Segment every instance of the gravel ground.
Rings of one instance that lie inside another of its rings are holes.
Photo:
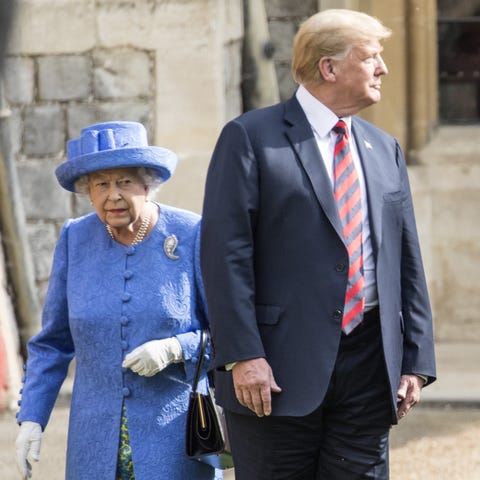
[[[391,440],[391,480],[480,480],[480,408],[459,409],[447,407],[440,409],[418,407],[412,412],[392,431]]]
[[[393,428],[391,436],[391,480],[480,480],[480,409],[440,408],[429,408],[418,406],[398,426]],[[34,465],[33,480],[64,480],[64,457],[68,416],[68,407],[64,401],[60,400],[52,415],[50,423],[44,435],[40,463]],[[14,458],[14,441],[18,428],[11,413],[3,412],[0,416],[0,480],[19,480]],[[226,480],[235,478],[231,472],[226,475]]]

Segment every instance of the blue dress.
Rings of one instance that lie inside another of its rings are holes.
[[[66,222],[58,239],[43,315],[41,332],[30,340],[28,347],[29,356],[18,421],[35,421],[45,427],[71,360],[75,356],[75,375],[69,422],[66,475],[67,480],[115,479],[119,446],[122,407],[127,411],[128,431],[136,480],[166,479],[176,480],[221,478],[221,474],[208,466],[187,458],[185,454],[185,418],[191,384],[198,353],[201,323],[205,323],[205,308],[198,256],[200,216],[189,212],[160,204],[159,220],[150,234],[139,245],[127,247],[116,242],[108,235],[104,225],[95,214]],[[120,366],[126,354],[147,341],[176,336],[182,347],[185,363],[173,364],[152,377],[142,377]],[[169,256],[164,249],[165,241],[174,235],[178,241],[177,249]],[[207,385],[205,375],[201,386]]]

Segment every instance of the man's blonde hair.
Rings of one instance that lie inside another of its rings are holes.
[[[377,19],[365,13],[346,9],[328,9],[320,12],[307,19],[301,26],[294,39],[292,61],[292,74],[295,81],[300,84],[311,84],[323,82],[318,69],[318,62],[323,57],[329,57],[340,59],[346,56],[350,51],[352,47],[359,46],[373,40],[382,40],[388,38],[392,32]]]

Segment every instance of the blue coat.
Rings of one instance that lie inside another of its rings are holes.
[[[209,320],[215,349],[216,399],[222,406],[239,413],[251,414],[236,399],[231,372],[222,371],[221,367],[232,362],[265,356],[282,391],[272,397],[272,415],[304,416],[318,408],[326,394],[335,364],[341,336],[341,325],[348,272],[348,252],[343,240],[342,227],[329,178],[311,127],[297,100],[294,96],[286,102],[245,114],[225,125],[217,143],[208,172],[202,222],[202,267],[208,304]],[[359,117],[352,117],[352,131],[358,148],[366,183],[381,322],[382,341],[391,394],[392,423],[396,422],[396,395],[401,374],[418,374],[426,376],[430,384],[436,377],[431,312],[420,251],[406,166],[400,147],[395,139]]]
[[[96,214],[65,222],[57,244],[51,277],[43,314],[43,329],[29,342],[27,371],[18,421],[30,420],[46,426],[55,401],[71,360],[75,356],[76,366],[69,425],[66,479],[71,480],[114,480],[118,453],[122,404],[125,404],[136,480],[167,479],[210,479],[215,477],[214,469],[185,457],[185,416],[200,338],[200,329],[205,317],[198,258],[199,215],[162,205],[160,216],[154,229],[146,239],[134,247],[126,247],[112,240]],[[146,341],[176,336],[182,346],[185,363],[171,365],[153,377],[142,377],[120,366],[126,354]],[[164,250],[165,239],[173,234],[178,238],[177,259],[168,258]]]

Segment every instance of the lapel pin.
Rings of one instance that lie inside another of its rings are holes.
[[[164,250],[167,257],[173,260],[175,260],[179,259],[179,256],[175,255],[174,253],[178,245],[178,241],[177,237],[173,234],[172,234],[165,239],[164,246]]]
[[[371,144],[366,140],[364,140],[365,147],[370,150],[374,149],[373,148]]]

